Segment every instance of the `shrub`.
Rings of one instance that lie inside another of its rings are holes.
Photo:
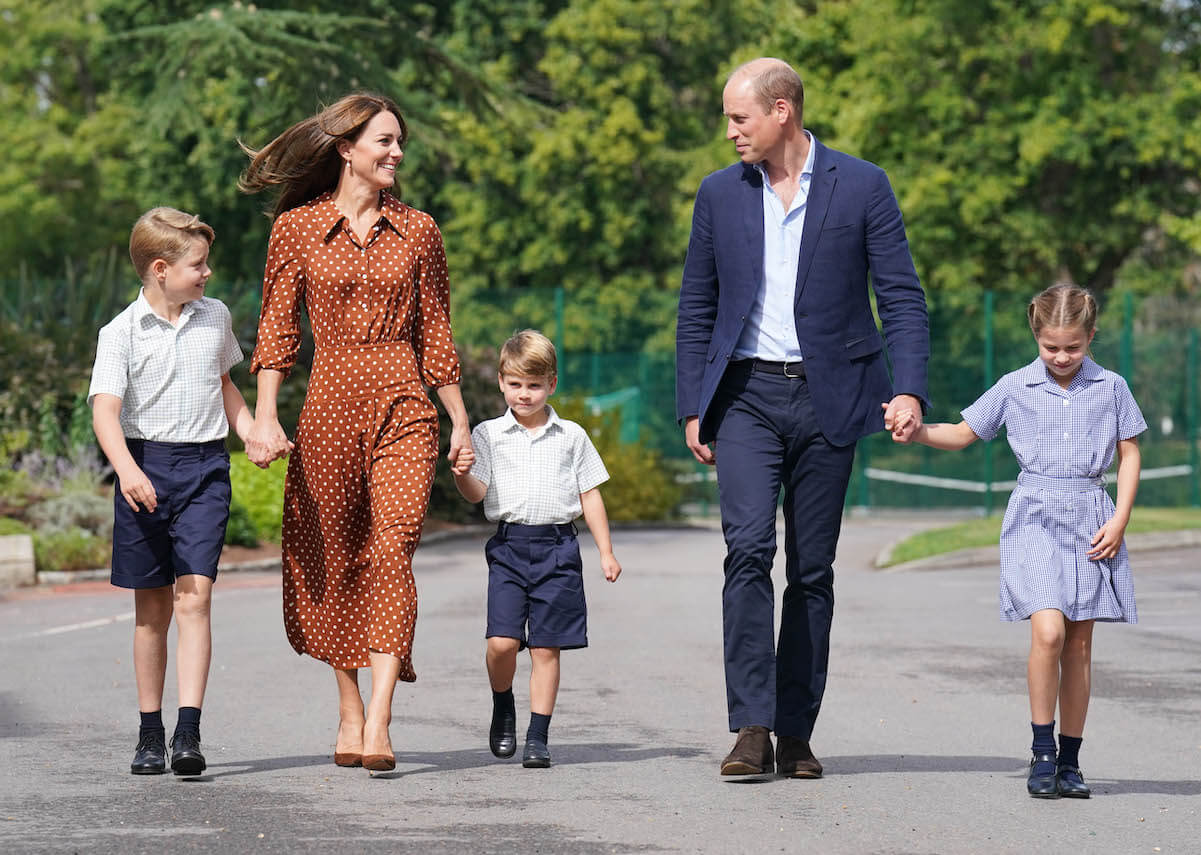
[[[111,556],[111,544],[109,538],[99,537],[79,528],[71,530],[35,533],[33,537],[36,567],[40,571],[79,570],[101,568],[108,566]]]
[[[620,426],[617,411],[595,415],[578,399],[568,398],[552,403],[561,417],[577,422],[587,430],[609,473],[611,479],[600,487],[609,519],[615,521],[647,521],[672,518],[682,497],[682,489],[674,482],[673,471],[666,467],[660,454],[643,441],[624,443],[619,440]]]
[[[106,498],[95,493],[69,492],[42,501],[29,507],[25,515],[26,519],[39,533],[50,534],[80,529],[90,534],[106,539],[111,538],[113,522],[113,507],[111,498]]]
[[[257,528],[247,508],[239,500],[235,499],[230,502],[229,518],[224,540],[225,544],[230,545],[249,547],[255,547],[259,545],[259,540]]]
[[[230,474],[234,500],[231,506],[231,524],[234,505],[240,505],[245,511],[253,525],[256,538],[276,543],[280,542],[282,519],[283,495],[287,464],[286,460],[277,460],[266,470],[260,469],[241,454],[231,455]]]
[[[33,529],[23,522],[19,520],[8,517],[0,517],[0,536],[18,535],[25,534],[33,534]]]
[[[460,385],[462,396],[472,425],[501,414],[505,411],[504,401],[497,386],[497,371],[498,353],[496,349],[476,348],[460,353],[462,377]],[[439,519],[460,522],[483,521],[482,502],[474,505],[465,501],[457,491],[446,457],[449,451],[450,420],[437,402],[439,413],[439,449],[428,512],[429,516]],[[436,392],[430,395],[436,400]]]

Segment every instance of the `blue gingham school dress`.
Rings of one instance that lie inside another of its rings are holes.
[[[1058,609],[1070,620],[1137,622],[1133,582],[1125,543],[1113,558],[1093,561],[1087,554],[1093,535],[1115,512],[1114,503],[1104,488],[1104,475],[1113,460],[1117,442],[1140,435],[1148,427],[1124,379],[1086,357],[1067,390],[1059,386],[1040,359],[1003,377],[961,415],[981,440],[992,440],[1004,424],[1009,442],[1022,470],[1010,499],[1001,530],[1000,617],[1006,621],[1023,620],[1039,609]]]

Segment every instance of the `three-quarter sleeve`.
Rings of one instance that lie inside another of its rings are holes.
[[[301,241],[289,212],[285,212],[274,220],[269,240],[263,287],[263,298],[255,348],[252,357],[250,368],[252,374],[264,368],[288,373],[296,361],[301,342],[300,307],[304,289],[304,267]]]
[[[430,387],[438,387],[460,382],[461,371],[451,332],[449,297],[449,281],[444,247],[441,234],[433,219],[427,215],[414,212],[416,221],[413,237],[418,250],[417,309],[413,331],[413,345],[423,382]]]

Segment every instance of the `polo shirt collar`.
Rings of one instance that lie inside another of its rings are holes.
[[[547,422],[536,431],[535,436],[541,436],[553,429],[561,429],[560,419],[553,408],[547,403],[546,408],[548,415]],[[507,408],[505,413],[501,418],[501,426],[502,432],[507,433],[516,429],[525,430],[527,429],[517,421],[511,410]]]
[[[145,318],[150,317],[162,323],[170,325],[169,321],[156,313],[145,296],[144,287],[139,289],[137,297],[134,303],[133,318],[134,323],[140,328],[144,326]],[[181,307],[180,322],[177,326],[181,326],[195,313],[197,301],[190,301]]]
[[[328,191],[315,198],[310,204],[316,221],[319,226],[325,226],[324,239],[328,244],[346,218],[333,201],[333,191]],[[380,190],[381,214],[377,224],[381,222],[402,238],[406,237],[408,218],[410,209],[393,194],[385,190]]]

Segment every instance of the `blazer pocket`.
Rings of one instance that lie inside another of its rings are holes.
[[[852,360],[870,356],[882,350],[883,344],[879,331],[873,331],[872,333],[847,341],[845,345],[846,357]]]
[[[854,228],[858,227],[859,223],[847,223],[843,224],[837,224],[823,227],[821,233],[825,234]]]

